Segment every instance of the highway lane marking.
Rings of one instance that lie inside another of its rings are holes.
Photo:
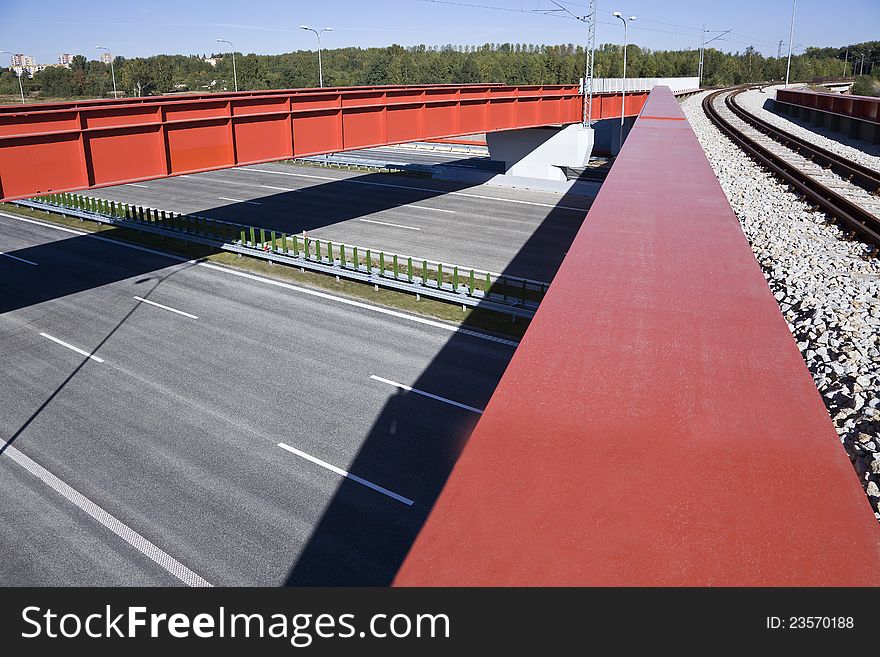
[[[2,256],[28,264],[35,266],[38,266],[38,263],[22,258],[0,251],[0,256]]]
[[[211,584],[105,510],[28,457],[13,446],[7,445],[3,453],[83,511],[165,570],[189,586],[198,587],[211,587]]]
[[[381,225],[411,230],[420,231],[420,228],[397,224],[362,218],[359,218],[358,221],[363,222]]]
[[[330,176],[321,176],[269,170],[238,168],[231,171],[264,173],[333,181],[339,182],[414,190],[436,193],[438,196],[443,195],[459,196],[494,201],[536,206],[577,211],[586,213],[590,209],[572,206],[560,205],[515,199],[496,197],[453,191],[449,191],[405,185],[358,180],[350,178],[338,178]]]
[[[191,264],[269,285],[286,289],[305,295],[333,301],[337,303],[448,331],[515,348],[519,342],[459,326],[412,315],[334,295],[293,285],[241,271],[235,270],[205,262],[186,258],[147,247],[102,237],[93,233],[42,222],[0,211],[0,216],[64,232],[88,237],[117,246],[132,249],[173,260],[182,264]]]
[[[439,212],[448,213],[456,213],[456,211],[452,210],[436,208],[415,204],[409,204],[405,207],[411,207]]]
[[[137,296],[133,296],[133,299],[137,300],[144,303],[157,307],[188,317],[195,320],[199,319],[198,316],[166,306],[150,300]]]
[[[297,189],[285,188],[274,186],[264,185],[260,185],[260,188],[268,189],[287,192],[298,192],[305,191],[302,189]]]
[[[456,407],[481,415],[484,410],[471,406],[437,395],[421,390],[387,379],[371,374],[370,379],[395,387],[439,401],[443,402]]]
[[[390,497],[409,506],[413,505],[414,501],[360,477],[349,472],[299,450],[285,443],[281,442],[277,446],[302,458],[371,489]]]
[[[104,363],[103,359],[61,340],[41,331],[40,336],[44,337],[81,355],[86,356],[90,359],[100,363]]]
[[[133,183],[131,183],[127,185],[140,188],[151,189],[151,187],[146,185]]]
[[[404,313],[381,307],[368,304],[350,299],[296,286],[240,271],[233,270],[209,263],[197,263],[204,267],[217,270],[236,276],[287,289],[307,295],[329,300],[342,304],[401,319],[445,330],[454,333],[459,333],[480,339],[512,347],[517,347],[519,342],[468,329],[459,326]]]
[[[238,199],[226,197],[218,196],[217,198],[220,200],[249,204],[256,205],[262,205],[262,203],[254,201]]]

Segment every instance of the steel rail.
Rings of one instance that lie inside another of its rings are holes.
[[[823,185],[804,173],[780,156],[772,152],[742,132],[718,113],[713,104],[715,99],[722,94],[730,93],[732,89],[722,89],[706,96],[702,102],[703,109],[708,118],[729,138],[752,158],[795,189],[799,193],[849,230],[873,245],[875,254],[880,246],[880,220],[862,207]]]
[[[872,193],[880,190],[880,172],[855,162],[850,161],[839,155],[814,144],[803,138],[793,135],[749,112],[740,106],[736,101],[736,97],[746,89],[742,89],[729,94],[725,100],[727,107],[738,117],[772,139],[822,166],[829,168],[835,173]]]

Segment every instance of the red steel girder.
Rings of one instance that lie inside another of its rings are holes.
[[[582,100],[575,85],[513,86],[483,84],[479,85],[429,85],[285,90],[188,96],[173,96],[0,107],[0,201],[53,192],[71,191],[305,156],[413,141],[580,121]],[[594,117],[607,118],[620,115],[620,94],[594,98]],[[627,114],[636,115],[648,94],[627,94]]]
[[[880,125],[880,98],[869,97],[786,89],[779,89],[776,93],[776,101],[792,105],[819,110],[824,112]]]

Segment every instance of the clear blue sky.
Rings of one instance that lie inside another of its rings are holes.
[[[37,3],[0,0],[0,49],[33,54],[39,63],[55,63],[60,52],[81,53],[96,59],[95,44],[101,44],[126,57],[162,53],[192,54],[219,51],[218,36],[233,41],[238,51],[268,54],[315,48],[315,35],[297,29],[296,25],[333,26],[333,32],[324,35],[324,47],[406,45],[481,44],[487,42],[584,43],[584,24],[555,16],[535,14],[531,10],[556,8],[550,0],[448,0],[454,3],[501,6],[515,11],[503,11],[411,0],[250,0],[151,0],[85,3],[62,0],[41,0]],[[775,54],[778,40],[787,41],[792,0],[599,0],[598,43],[622,41],[622,26],[610,14],[615,10],[638,16],[630,31],[630,42],[654,49],[697,48],[701,22],[709,29],[734,29],[732,34],[713,44],[724,50],[742,50],[751,44],[766,54]],[[794,45],[838,45],[880,38],[880,0],[850,0],[836,5],[825,0],[798,0]],[[575,14],[586,13],[587,0],[564,0]]]

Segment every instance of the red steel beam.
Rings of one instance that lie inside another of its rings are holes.
[[[880,125],[880,98],[829,93],[821,93],[809,91],[779,89],[776,93],[776,101],[838,115]]]
[[[79,190],[332,152],[477,133],[580,122],[582,99],[575,85],[517,86],[489,85],[430,85],[290,90],[176,97],[158,97],[41,105],[0,107],[0,201],[54,192]],[[620,116],[620,94],[594,97],[594,118]],[[637,114],[648,94],[627,94],[627,114]]]
[[[668,88],[656,87],[639,117],[529,328],[396,577],[395,585],[647,585],[880,585],[880,529],[789,330],[737,220],[693,132]]]

